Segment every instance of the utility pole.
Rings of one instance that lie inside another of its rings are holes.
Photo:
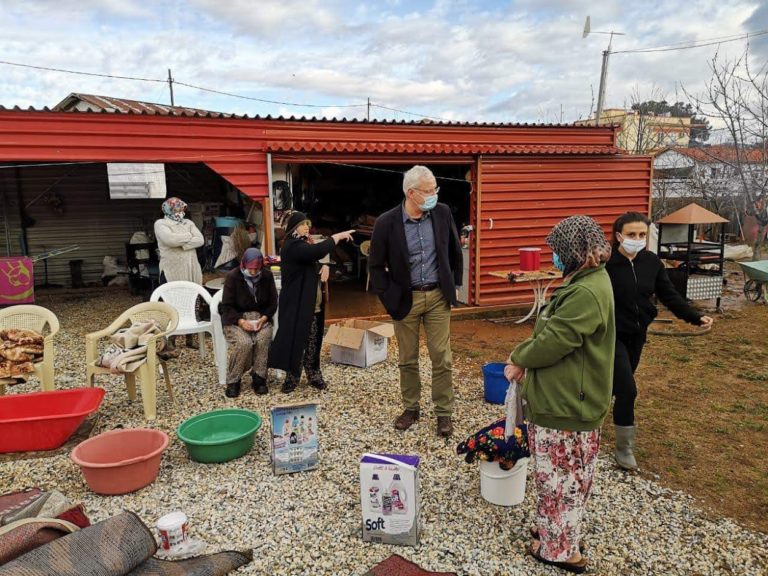
[[[596,34],[605,34],[609,35],[609,43],[607,48],[603,53],[600,82],[598,93],[598,99],[595,120],[595,126],[599,125],[604,103],[607,80],[608,67],[611,51],[612,39],[614,35],[624,35],[624,33],[610,31],[612,32],[594,31],[591,30],[591,23],[590,16],[587,15],[582,37],[585,38],[591,33]]]
[[[370,97],[368,97],[367,100],[367,120],[370,121],[370,108],[371,104],[370,101]]]
[[[171,69],[168,69],[168,81],[170,93],[170,96],[171,106],[175,106],[174,100],[173,85],[173,80],[171,72]]]

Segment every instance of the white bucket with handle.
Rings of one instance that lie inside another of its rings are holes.
[[[511,470],[503,470],[497,462],[479,461],[481,495],[487,501],[498,506],[515,506],[523,502],[525,495],[526,482],[528,463],[529,458],[520,458]]]

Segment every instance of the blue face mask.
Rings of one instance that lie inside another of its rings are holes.
[[[565,269],[565,265],[560,258],[558,254],[554,253],[553,252],[552,258],[554,267],[558,269],[559,271],[563,272]]]
[[[435,208],[438,201],[437,194],[427,198],[424,202],[419,208],[423,211],[429,211]]]
[[[426,212],[434,209],[438,201],[438,196],[435,194],[425,198],[423,204],[419,205],[419,209]]]
[[[256,278],[260,276],[261,270],[255,273],[251,273],[248,269],[241,269],[242,272],[245,277],[252,278]]]

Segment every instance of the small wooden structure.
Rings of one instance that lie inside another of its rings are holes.
[[[725,241],[725,228],[720,226],[719,241],[706,241],[696,237],[696,226],[702,224],[726,224],[728,220],[693,203],[687,206],[665,217],[658,221],[658,236],[659,258],[679,262],[677,268],[669,271],[670,278],[683,295],[690,300],[716,299],[716,307],[720,308],[723,280],[724,245]]]

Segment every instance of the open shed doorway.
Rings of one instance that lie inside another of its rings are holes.
[[[149,197],[147,192],[127,190],[110,185],[107,163],[86,161],[81,163],[24,163],[0,170],[0,257],[35,257],[53,255],[34,261],[34,280],[36,289],[95,287],[110,283],[114,287],[127,287],[133,294],[148,298],[158,279],[154,222],[162,217],[161,205],[167,197],[178,196],[188,204],[187,216],[203,234],[206,244],[197,250],[205,280],[223,274],[213,269],[222,246],[220,229],[215,226],[217,217],[232,216],[254,224],[254,236],[260,243],[263,236],[262,203],[246,197],[235,187],[204,163],[168,163],[151,166],[160,173],[165,185],[164,197]]]
[[[387,164],[306,160],[286,162],[276,159],[272,164],[273,210],[276,238],[280,246],[283,216],[288,210],[299,210],[308,214],[313,222],[312,233],[325,236],[348,229],[356,229],[353,243],[341,243],[331,255],[330,299],[326,315],[327,319],[374,316],[384,314],[384,310],[368,285],[366,250],[377,217],[403,201],[403,174],[417,162]],[[435,174],[440,189],[439,201],[450,206],[458,232],[471,223],[470,204],[472,185],[472,164],[468,162],[459,164],[432,163],[420,161]],[[471,268],[469,249],[464,250],[465,278]],[[466,280],[461,291],[463,302],[468,302]]]

